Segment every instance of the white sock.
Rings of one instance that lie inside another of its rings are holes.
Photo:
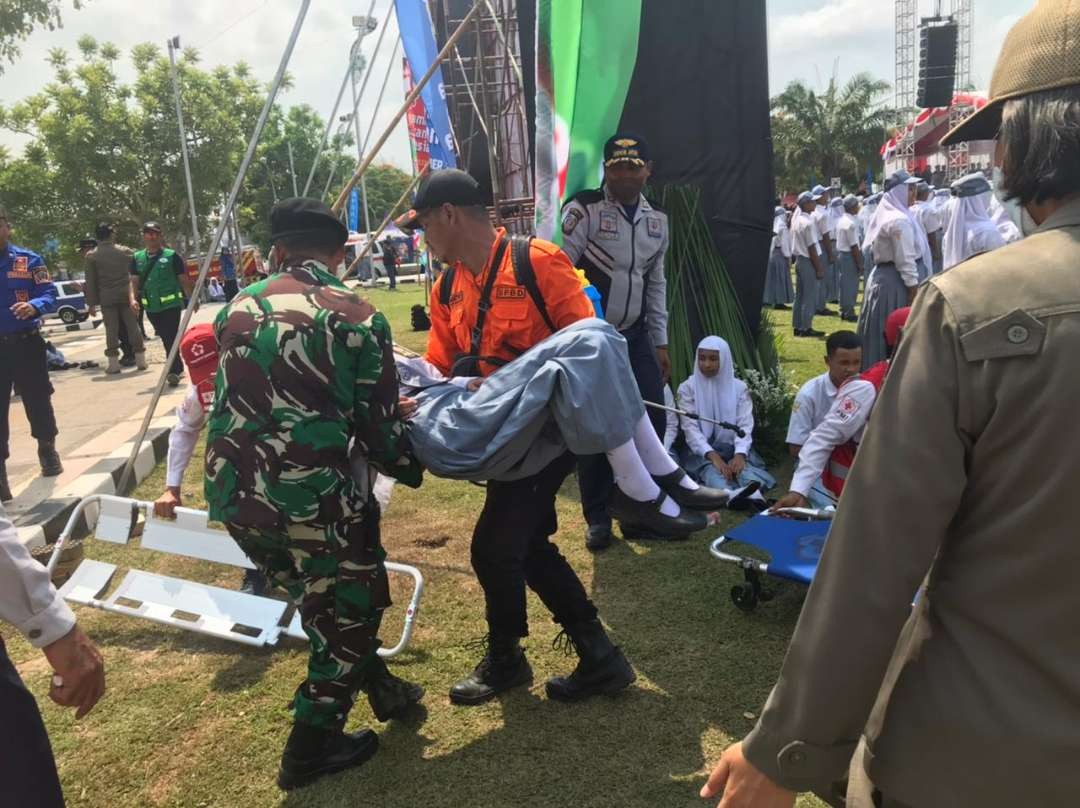
[[[623,493],[632,499],[641,502],[652,502],[659,496],[660,490],[643,463],[633,441],[629,441],[605,453],[612,468],[615,483]],[[680,512],[679,507],[670,497],[666,497],[659,508],[663,514],[671,517],[678,516]]]
[[[644,414],[635,426],[633,441],[642,462],[649,473],[658,476],[669,474],[680,468],[665,450],[663,444],[657,435],[647,414]],[[690,490],[696,490],[699,486],[687,474],[680,481],[680,486]]]

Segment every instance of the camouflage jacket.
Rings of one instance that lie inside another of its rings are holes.
[[[245,288],[214,320],[220,360],[206,450],[205,493],[212,519],[250,527],[284,527],[291,523],[322,525],[362,519],[369,495],[355,484],[347,451],[352,438],[375,468],[415,488],[420,483],[422,471],[411,451],[397,407],[398,392],[390,328],[384,316],[337,280],[322,264],[308,259]]]

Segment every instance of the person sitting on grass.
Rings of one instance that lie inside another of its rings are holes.
[[[698,344],[694,374],[678,387],[678,400],[680,409],[699,416],[701,420],[685,416],[680,417],[686,444],[680,455],[680,464],[697,481],[712,488],[724,489],[745,486],[756,483],[765,491],[775,486],[775,479],[765,468],[764,462],[752,449],[752,434],[754,423],[752,402],[746,384],[735,377],[732,355],[728,343],[719,336],[708,336]],[[743,435],[719,425],[712,422],[721,422],[737,426]]]
[[[875,402],[886,377],[890,363],[911,309],[904,307],[893,312],[886,321],[885,334],[887,358],[843,383],[837,393],[836,399],[826,416],[808,437],[799,454],[799,461],[791,482],[790,491],[777,502],[774,508],[836,506]]]

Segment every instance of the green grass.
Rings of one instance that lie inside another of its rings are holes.
[[[478,661],[463,645],[484,631],[482,596],[469,565],[469,536],[484,495],[480,487],[428,477],[420,490],[398,489],[384,522],[384,540],[392,559],[417,565],[426,577],[426,591],[411,647],[392,664],[397,673],[426,687],[425,712],[412,720],[380,726],[381,748],[370,764],[285,797],[273,785],[277,762],[290,724],[286,705],[305,668],[305,648],[292,642],[260,651],[116,615],[80,608],[79,621],[105,654],[109,692],[95,710],[79,723],[46,699],[49,672],[40,654],[14,637],[8,648],[43,709],[70,806],[375,806],[397,808],[434,804],[455,807],[547,806],[652,808],[702,805],[696,794],[720,750],[749,730],[773,683],[802,601],[802,588],[778,582],[776,599],[748,615],[733,608],[728,593],[742,573],[708,555],[707,542],[720,528],[675,545],[621,542],[595,557],[583,548],[584,525],[572,477],[559,497],[559,546],[585,582],[606,623],[638,671],[638,684],[625,694],[570,707],[545,699],[543,679],[570,670],[573,661],[550,648],[557,629],[538,600],[530,594],[531,635],[526,642],[537,684],[475,709],[451,707],[445,692]],[[239,571],[98,542],[87,545],[91,557],[227,586],[238,586]],[[423,295],[406,285],[398,293],[376,292],[371,297],[389,316],[399,342],[422,350],[426,336],[409,331],[409,309]],[[783,347],[785,365],[799,381],[820,371],[821,342],[786,338]],[[183,484],[186,504],[203,507],[201,464],[194,462]],[[155,498],[164,482],[161,467],[137,491],[139,498]],[[352,711],[351,727],[376,725],[365,700]],[[384,624],[383,637],[396,637],[401,614],[395,610]],[[790,334],[790,314],[776,311],[779,332]],[[407,596],[394,580],[398,611]],[[799,805],[821,805],[805,796]],[[732,513],[725,527],[742,520]]]

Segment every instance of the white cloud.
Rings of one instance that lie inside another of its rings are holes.
[[[890,0],[829,0],[823,5],[799,13],[779,15],[769,21],[769,50],[780,58],[801,60],[808,54],[818,55],[821,49],[835,50],[838,46],[849,42],[862,40],[869,36],[877,37],[885,35],[891,38],[894,21],[894,3]]]

